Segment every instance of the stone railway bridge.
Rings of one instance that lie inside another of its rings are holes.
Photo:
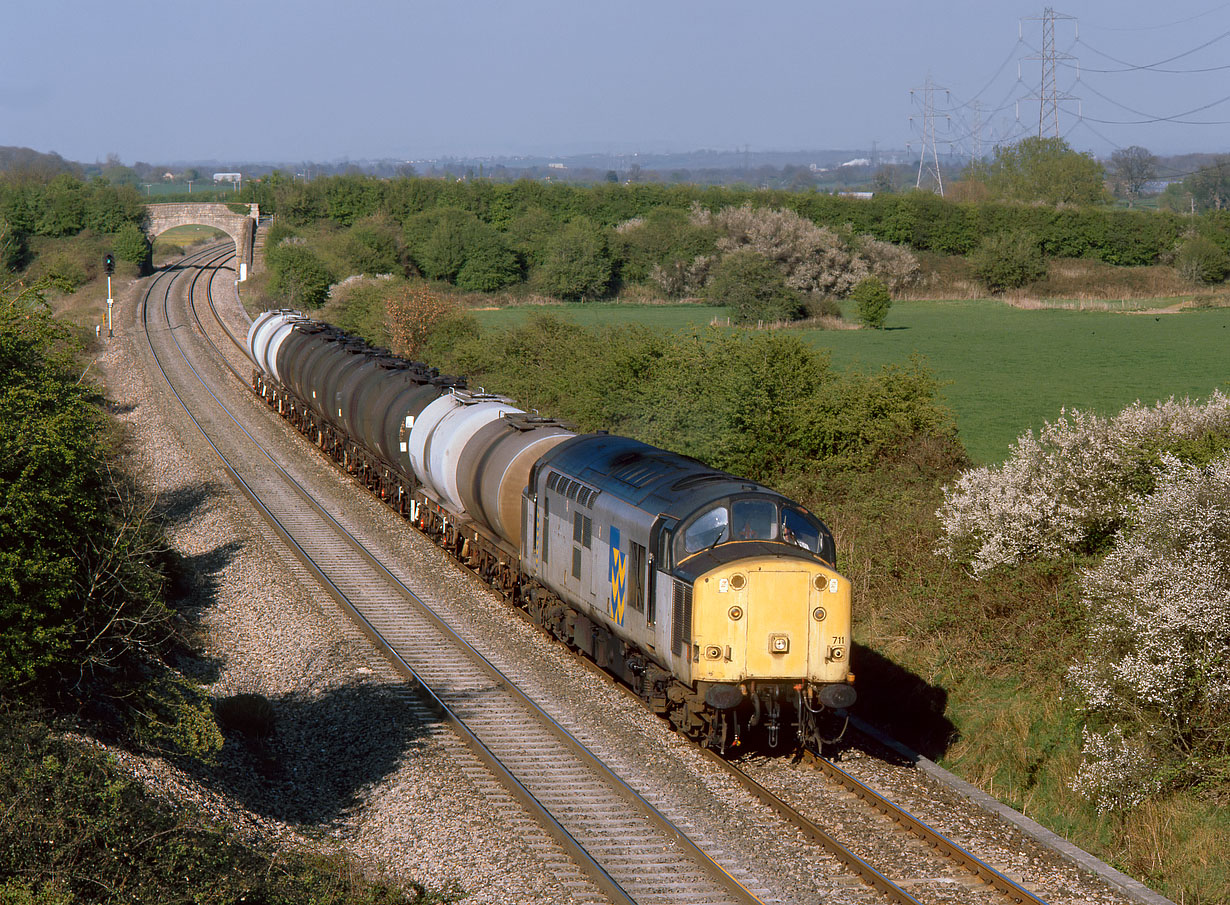
[[[155,203],[146,205],[149,215],[146,233],[151,242],[160,234],[174,227],[188,225],[205,225],[221,230],[234,240],[236,248],[238,280],[244,281],[252,264],[256,231],[259,219],[259,206],[255,204],[199,203]],[[246,208],[245,212],[236,213],[232,208]]]

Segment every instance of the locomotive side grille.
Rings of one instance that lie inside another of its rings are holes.
[[[692,586],[676,579],[673,583],[673,614],[671,631],[672,635],[672,650],[677,656],[686,654],[691,642],[690,633],[692,618]]]

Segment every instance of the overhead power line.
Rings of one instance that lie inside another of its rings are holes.
[[[1191,55],[1229,37],[1230,29],[1217,36],[1191,49],[1153,63],[1140,65],[1127,62],[1112,55],[1099,50],[1081,39],[1077,35],[1077,42],[1087,47],[1094,52],[1121,65],[1122,69],[1087,69],[1086,71],[1105,73],[1114,73],[1144,71],[1150,71],[1175,74],[1198,73],[1230,68],[1230,66],[1219,66],[1186,70],[1182,69],[1161,69],[1163,65]]]
[[[1223,3],[1211,9],[1171,22],[1157,24],[1133,26],[1107,26],[1095,24],[1091,27],[1103,31],[1148,31],[1152,32],[1162,29],[1185,24],[1230,7],[1230,3]]]

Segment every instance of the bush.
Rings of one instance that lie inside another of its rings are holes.
[[[351,277],[332,287],[328,305],[321,318],[347,331],[361,336],[374,345],[385,346],[389,345],[386,301],[390,295],[405,285],[404,281],[384,278],[371,278]]]
[[[82,616],[98,616],[87,609],[95,601],[81,599],[81,589],[89,587],[89,568],[85,555],[106,536],[107,522],[97,449],[100,425],[95,392],[78,384],[69,358],[62,350],[67,337],[45,312],[27,307],[21,300],[0,298],[0,397],[6,410],[0,437],[0,620],[0,689],[30,681],[70,665],[84,645]]]
[[[395,286],[386,297],[386,326],[390,347],[396,354],[409,358],[415,358],[438,323],[457,314],[458,304],[455,299],[432,292],[426,285]]]
[[[463,289],[478,291],[496,291],[520,280],[520,269],[515,255],[505,244],[501,234],[468,211],[449,208],[417,215],[406,227],[406,238],[412,257],[421,273],[428,278],[452,283]]]
[[[320,258],[305,246],[284,242],[266,253],[266,260],[270,273],[269,290],[285,305],[292,308],[311,309],[320,307],[325,301],[334,276]]]
[[[265,241],[266,247],[272,249],[277,247],[283,243],[283,241],[295,235],[295,230],[285,221],[280,219],[276,219],[267,227],[265,235]]]
[[[103,458],[107,448],[97,393],[80,379],[81,369],[65,329],[29,297],[0,298],[0,398],[6,414],[0,427],[0,690],[19,688],[50,695],[60,693],[67,678],[80,688],[98,671],[111,670],[157,647],[167,630],[171,615],[160,599],[159,541],[148,521],[148,510]]]
[[[673,261],[663,264],[655,265],[650,272],[650,278],[666,295],[677,298],[702,294],[711,271],[718,258],[713,255],[700,255],[690,261]]]
[[[152,247],[144,231],[134,224],[128,223],[113,236],[112,246],[116,255],[120,260],[127,261],[135,265],[139,272],[146,272],[151,259]]]
[[[808,318],[825,318],[835,320],[842,320],[843,314],[840,303],[832,297],[819,297],[813,296],[805,299],[804,310],[804,316]]]
[[[45,252],[37,256],[29,271],[30,278],[35,281],[45,280],[63,292],[73,293],[91,278],[91,267],[84,259],[79,248],[68,246]]]
[[[1179,248],[1175,258],[1175,269],[1182,278],[1192,283],[1208,285],[1222,282],[1230,269],[1230,257],[1211,239],[1199,235],[1186,238]]]
[[[372,217],[359,222],[350,228],[343,243],[343,252],[347,265],[353,273],[370,274],[405,274],[405,268],[401,243],[400,228],[388,217]]]
[[[1219,789],[1230,783],[1230,569],[1230,455],[1206,464],[1185,464],[1168,456],[1160,466],[1154,489],[1130,501],[1128,518],[1106,559],[1083,575],[1083,599],[1089,614],[1089,637],[1084,659],[1070,670],[1070,680],[1087,704],[1083,763],[1073,787],[1095,801],[1102,812],[1127,810],[1163,788],[1201,785]]]
[[[704,291],[705,297],[711,304],[726,306],[731,309],[733,322],[742,325],[761,322],[772,323],[797,319],[803,316],[805,309],[800,294],[789,287],[781,271],[759,253],[748,248],[725,255],[713,269]]]
[[[971,562],[976,575],[1033,559],[1050,559],[1098,553],[1118,529],[1134,495],[1148,492],[1156,479],[1155,471],[1165,452],[1195,463],[1208,462],[1230,445],[1230,399],[1216,390],[1204,404],[1172,400],[1149,407],[1136,402],[1111,419],[1075,410],[1063,413],[1055,422],[1046,422],[1037,437],[1031,430],[1015,442],[1007,460],[1000,466],[974,468],[962,474],[955,485],[945,488],[943,505],[938,512],[945,537],[940,552],[957,562]]]
[[[130,692],[129,703],[133,710],[132,737],[142,749],[171,757],[187,757],[203,763],[211,763],[222,748],[223,741],[204,689],[195,683],[169,672],[145,682]]]
[[[1040,279],[1046,275],[1047,267],[1036,234],[1021,230],[1002,232],[987,236],[970,256],[970,263],[975,275],[990,292],[998,292],[1021,287]]]
[[[843,297],[868,273],[868,264],[833,230],[819,226],[791,211],[754,208],[750,203],[737,208],[726,207],[714,215],[697,208],[692,219],[699,225],[716,229],[720,236],[717,242],[718,249],[727,253],[747,249],[774,263],[783,273],[786,285],[792,290]]]
[[[16,270],[25,262],[28,252],[25,236],[12,227],[0,215],[0,272]]]
[[[891,305],[891,297],[883,282],[875,277],[868,277],[860,282],[851,293],[851,300],[857,303],[860,318],[865,325],[874,329],[882,328]]]
[[[716,235],[713,229],[694,224],[686,211],[659,208],[644,216],[629,220],[617,227],[613,243],[614,252],[619,261],[621,279],[626,282],[645,282],[656,270],[676,268],[704,255],[712,255],[716,249]]]
[[[866,260],[872,275],[882,281],[890,292],[897,293],[913,284],[918,278],[920,267],[917,257],[901,246],[881,241],[866,235],[858,239],[858,252]]]
[[[541,264],[533,275],[534,284],[543,292],[568,300],[581,300],[604,297],[610,290],[614,272],[605,232],[590,219],[582,217],[569,222],[548,244]]]

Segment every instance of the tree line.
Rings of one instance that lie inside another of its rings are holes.
[[[113,186],[100,179],[88,182],[67,173],[60,173],[46,180],[16,175],[0,177],[0,271],[18,271],[35,264],[41,252],[58,253],[62,259],[34,275],[49,277],[72,289],[91,276],[102,256],[92,245],[90,260],[66,251],[67,245],[53,251],[46,240],[63,240],[78,237],[107,236],[109,245],[119,258],[139,267],[147,260],[150,246],[143,230],[147,217],[145,204],[131,186]]]
[[[1123,267],[1195,260],[1188,272],[1204,283],[1220,280],[1230,259],[1230,218],[1217,210],[1194,217],[1167,211],[1124,210],[1110,206],[1102,165],[1057,139],[1028,139],[966,169],[960,196],[979,200],[952,201],[927,192],[885,193],[866,199],[816,193],[669,185],[562,185],[409,179],[378,180],[352,174],[298,183],[277,172],[252,189],[253,197],[279,218],[280,239],[324,223],[332,230],[350,230],[348,250],[332,255],[336,279],[356,272],[342,258],[446,282],[462,290],[491,292],[519,286],[568,300],[603,298],[629,285],[650,284],[666,296],[700,295],[723,240],[723,217],[746,208],[791,217],[836,237],[834,244],[855,258],[873,241],[915,252],[973,256],[976,273],[993,292],[1030,281],[1050,258],[1088,258]],[[1149,161],[1127,154],[1115,170],[1129,180],[1127,190],[1138,192]],[[270,261],[277,269],[279,256],[305,264],[313,250],[278,251],[274,242]],[[854,287],[838,279],[814,295],[842,297]],[[329,267],[315,267],[316,284],[325,281]],[[894,291],[893,280],[873,273]],[[779,267],[789,283],[790,266]]]

